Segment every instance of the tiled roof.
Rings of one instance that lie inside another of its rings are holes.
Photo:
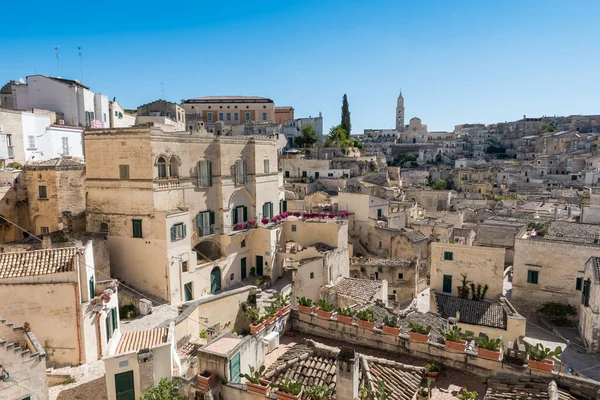
[[[366,365],[368,372],[367,376],[371,377],[371,382],[375,385],[378,380],[382,380],[385,384],[386,391],[390,393],[388,399],[391,400],[407,400],[412,399],[421,385],[421,381],[423,376],[423,368],[402,364],[388,360],[376,359],[363,356],[367,362]]]
[[[487,380],[488,388],[483,400],[501,400],[542,399],[576,400],[577,398],[565,390],[558,387],[556,381],[537,377],[521,377],[513,379],[505,378],[491,378]]]
[[[443,343],[443,337],[440,333],[447,327],[447,321],[443,318],[432,313],[411,312],[407,317],[398,319],[398,325],[401,329],[401,333],[408,335],[410,331],[409,325],[409,321],[425,326],[431,326],[432,328],[430,334],[430,340],[435,343]]]
[[[479,301],[464,299],[436,293],[437,311],[444,318],[455,318],[457,310],[460,314],[460,322],[468,324],[485,326],[503,329],[506,329],[507,323],[507,316],[504,307],[499,303],[495,303],[484,301]]]
[[[336,248],[323,243],[319,243],[321,242],[314,244],[314,246],[316,249],[318,251],[322,253],[334,250]]]
[[[454,228],[453,232],[453,236],[456,237],[461,237],[468,238],[474,230],[468,229]]]
[[[412,264],[411,260],[398,259],[382,258],[357,258],[353,260],[355,264],[362,265],[376,266],[380,266],[387,267],[387,266],[394,267],[407,267]]]
[[[34,170],[39,169],[64,168],[69,167],[85,168],[85,163],[78,159],[69,157],[61,157],[47,160],[40,161],[34,162],[29,163],[25,168],[26,169]]]
[[[377,292],[381,289],[382,281],[366,279],[344,278],[336,285],[338,295],[344,295],[356,300],[364,302],[368,302],[372,301]]]
[[[383,322],[384,318],[387,316],[392,316],[396,315],[391,311],[384,307],[380,302],[375,302],[377,303],[372,303],[360,308],[357,308],[356,311],[359,311],[367,309],[371,310],[373,313],[377,323],[379,324]]]
[[[600,257],[593,256],[591,257],[593,265],[595,269],[596,282],[597,284],[599,280],[600,282]]]
[[[156,328],[154,329],[137,331],[127,332],[123,333],[119,341],[115,354],[120,354],[133,351],[138,351],[144,349],[150,349],[156,346],[167,342],[168,328]]]
[[[404,235],[412,242],[417,242],[422,240],[426,240],[427,238],[422,232],[414,230],[415,231],[408,231],[404,232]]]
[[[600,225],[584,224],[580,223],[560,221],[552,221],[546,234],[540,239],[545,240],[554,240],[585,244],[593,244],[600,245],[594,242],[596,234],[600,234]]]
[[[75,258],[77,254],[77,247],[66,247],[64,248],[48,249],[11,253],[0,253],[0,279],[15,278],[29,276],[45,275],[49,274],[73,271],[75,264]]]

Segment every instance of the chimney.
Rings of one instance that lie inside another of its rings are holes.
[[[52,248],[52,245],[50,236],[43,236],[42,239],[42,249],[48,249]]]
[[[358,398],[359,392],[359,361],[358,356],[352,348],[342,347],[336,358],[336,396],[337,400],[352,400]]]

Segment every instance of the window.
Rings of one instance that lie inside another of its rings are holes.
[[[399,273],[398,275],[398,279],[401,280],[403,280],[403,273]]]
[[[264,113],[263,111],[262,115],[262,119],[263,121],[267,121],[267,113]]]
[[[38,189],[39,199],[48,199],[47,194],[47,188],[45,185],[41,185],[37,187],[39,188]]]
[[[219,121],[223,121],[224,119],[224,115],[223,113],[219,113]]]
[[[328,177],[332,178],[334,175],[333,173],[328,173]]]
[[[279,213],[286,212],[287,212],[287,201],[285,200],[280,200],[279,205]]]
[[[132,233],[134,238],[141,238],[143,237],[142,230],[142,220],[137,219],[133,219],[132,222]]]
[[[305,178],[307,177],[307,171],[302,171],[302,177]]]
[[[311,272],[310,275],[310,279],[314,279],[314,272]]]
[[[452,261],[453,259],[453,252],[451,252],[445,251],[444,254],[444,260],[447,260]]]
[[[382,249],[382,241],[379,241],[378,246],[379,249]]]
[[[107,340],[110,340],[113,335],[114,331],[118,328],[118,320],[117,311],[116,307],[111,308],[113,309],[108,310],[105,321],[106,327]]]
[[[528,283],[537,284],[538,284],[539,276],[539,271],[528,270],[527,281]]]
[[[233,212],[232,218],[233,216],[233,225],[237,224],[239,222],[245,223],[247,220],[247,207],[245,206],[238,206],[233,209],[232,214]]]
[[[108,233],[109,231],[109,227],[108,223],[104,222],[102,222],[101,224],[100,222],[100,227],[99,231],[101,232]]]
[[[245,184],[246,182],[246,176],[247,172],[246,163],[244,160],[237,160],[235,166],[235,176],[236,184]]]
[[[189,282],[184,285],[184,289],[185,301],[189,301],[193,300],[193,282]]]
[[[262,212],[263,218],[273,218],[273,203],[271,202],[267,202],[263,204],[263,207]]]
[[[234,113],[234,120],[237,121],[239,120],[239,115],[238,113]]]
[[[103,113],[103,121],[106,122],[107,122],[107,118],[106,113]]]
[[[589,307],[590,287],[591,283],[590,279],[588,279],[583,282],[582,297],[582,303],[585,307]]]
[[[95,294],[95,287],[94,276],[90,276],[88,284],[89,284],[89,295],[90,299],[94,298]]]
[[[241,247],[244,248],[246,247],[246,242],[244,238],[241,242]],[[245,259],[246,258],[242,259],[245,263]]]
[[[297,228],[297,227],[294,223],[291,227],[292,232],[296,232]]]
[[[198,187],[208,187],[212,186],[212,164],[210,160],[202,160],[198,162]]]
[[[250,121],[251,117],[251,113],[250,112],[246,112],[245,115],[245,119],[246,121]]]
[[[264,169],[264,173],[267,174],[270,172],[270,167],[268,158],[267,160],[266,158],[263,162]]]
[[[6,136],[6,140],[8,152],[8,157],[10,158],[14,158],[14,154],[12,142],[12,136],[11,134],[7,134]]]
[[[577,291],[581,291],[582,289],[583,278],[582,277],[578,277],[577,279],[576,277],[576,289]]]
[[[208,112],[207,115],[207,121],[211,122],[213,121],[213,117],[212,112]]]
[[[214,234],[215,216],[213,211],[205,211],[197,214],[197,226],[199,230],[199,236],[202,237]]]
[[[285,171],[284,176],[286,177],[284,178],[288,178],[290,177],[290,173],[289,171]]]
[[[69,150],[68,137],[62,137],[62,155],[69,155]]]
[[[188,272],[188,261],[182,261],[181,268],[182,268],[182,272]]]
[[[231,121],[231,113],[227,113],[227,121]]]
[[[130,180],[129,165],[119,165],[119,171],[120,179],[123,180]]]
[[[184,239],[186,236],[186,225],[183,223],[176,223],[178,224],[174,224],[171,228],[171,241],[176,241]]]
[[[158,175],[159,178],[165,178],[167,177],[166,164],[166,160],[163,156],[159,157],[157,161]]]
[[[36,143],[35,136],[33,135],[29,135],[28,138],[28,149],[36,149]]]
[[[442,288],[443,293],[452,293],[452,275],[443,275],[443,290]]]

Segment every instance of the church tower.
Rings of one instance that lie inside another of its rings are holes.
[[[405,126],[404,121],[404,101],[401,91],[397,99],[396,116],[396,131],[401,132],[403,131]]]

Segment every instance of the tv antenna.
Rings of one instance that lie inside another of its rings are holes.
[[[81,82],[83,82],[83,71],[82,54],[82,48],[80,45],[78,48],[78,54],[80,61],[80,68],[81,78]]]
[[[164,86],[162,82],[159,84],[161,84],[162,98],[164,101]]]
[[[60,47],[56,45],[54,46],[54,50],[56,53],[55,57],[56,55],[57,71],[57,77],[58,77],[60,73],[59,72],[59,53]]]

